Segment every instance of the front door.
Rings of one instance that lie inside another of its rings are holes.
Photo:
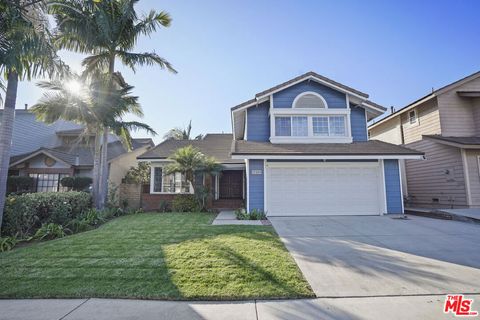
[[[243,170],[227,170],[222,172],[219,183],[219,195],[220,199],[243,199]]]

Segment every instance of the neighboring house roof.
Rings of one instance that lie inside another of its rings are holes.
[[[72,166],[77,166],[86,167],[93,166],[94,152],[94,145],[74,145],[70,146],[63,146],[52,148],[41,148],[31,152],[16,156],[10,158],[10,166],[23,162],[36,156],[41,153],[45,154],[53,158],[64,162]],[[126,149],[120,141],[116,141],[108,144],[107,155],[108,162],[109,161],[127,152]],[[134,150],[149,145],[153,145],[153,141],[150,139],[132,139],[132,149]]]
[[[287,81],[263,91],[256,94],[254,99],[249,100],[231,108],[231,111],[234,111],[246,106],[257,103],[260,99],[275,92],[282,90],[299,82],[309,79],[314,79],[324,83],[342,91],[345,91],[349,93],[354,94],[365,99],[366,99],[370,96],[367,94],[335,81],[312,71],[311,71]],[[366,100],[365,102],[376,108],[386,111],[386,108],[370,101]]]
[[[453,89],[467,82],[475,79],[480,77],[480,71],[478,71],[461,79],[437,89],[426,95],[420,98],[398,110],[370,125],[367,129],[371,129],[387,121],[412,109],[420,104],[428,101],[434,98],[443,93]],[[478,96],[478,92],[472,92],[458,91],[459,95],[463,96],[467,96],[474,97]]]
[[[479,148],[480,146],[480,137],[448,137],[440,135],[423,135],[423,137],[435,140],[438,142],[462,148]]]
[[[78,128],[76,129],[62,130],[58,130],[55,132],[57,135],[64,136],[75,136],[86,135],[85,128]],[[88,135],[92,136],[95,133],[88,133]]]
[[[372,140],[365,142],[355,142],[348,144],[340,143],[294,144],[274,144],[267,142],[236,141],[231,155],[303,155],[307,156],[318,155],[402,155],[417,155],[422,156],[424,153],[396,145],[391,144],[376,140]]]
[[[215,158],[219,163],[243,163],[243,161],[232,159],[230,155],[233,139],[233,134],[208,134],[201,140],[165,140],[154,148],[137,157],[138,160],[166,159],[174,153],[176,149],[191,145],[199,150],[204,154]]]

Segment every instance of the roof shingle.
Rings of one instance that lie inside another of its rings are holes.
[[[375,140],[371,140],[366,142],[340,143],[291,144],[274,144],[267,142],[236,141],[232,154],[235,155],[423,155],[424,153],[411,149]]]
[[[154,148],[137,157],[137,159],[145,160],[154,159],[166,159],[174,153],[176,149],[191,145],[196,148],[206,155],[213,157],[220,163],[243,163],[243,161],[232,159],[230,154],[232,146],[233,138],[233,134],[208,134],[201,140],[165,140]]]

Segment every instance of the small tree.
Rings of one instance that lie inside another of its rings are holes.
[[[205,200],[211,190],[205,190],[204,186],[201,188],[196,188],[195,177],[196,173],[211,174],[220,172],[222,167],[213,157],[208,157],[206,156],[196,148],[191,145],[178,149],[168,158],[173,161],[173,162],[165,167],[165,173],[170,174],[179,172],[185,175],[185,180],[191,184],[194,192],[198,197],[203,208],[205,205]]]
[[[147,162],[141,162],[135,167],[131,167],[126,174],[124,178],[124,182],[127,183],[133,183],[142,185],[143,184],[149,183],[150,179],[150,173],[151,167],[149,163]]]

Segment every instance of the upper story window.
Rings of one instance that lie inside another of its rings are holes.
[[[320,95],[314,92],[305,92],[300,94],[294,99],[293,104],[293,108],[328,108],[327,104],[324,98]]]
[[[416,110],[412,110],[408,113],[409,123],[411,124],[413,124],[417,123],[417,119],[418,121]]]
[[[271,124],[270,141],[273,143],[347,143],[352,142],[350,126],[350,108],[335,108],[329,109],[327,104],[324,98],[315,92],[305,92],[298,95],[294,100],[291,108],[271,108],[270,113]]]

